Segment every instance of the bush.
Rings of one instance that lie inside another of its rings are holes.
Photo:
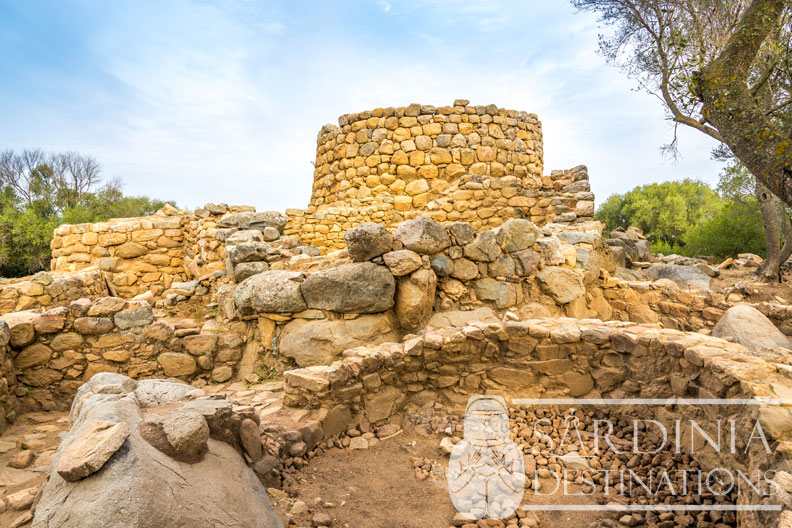
[[[754,253],[764,257],[766,252],[766,243],[763,224],[758,202],[754,199],[747,199],[743,201],[731,201],[726,203],[712,219],[700,225],[696,226],[687,234],[684,254],[691,256],[699,256],[706,255],[721,258],[735,257],[740,253]]]

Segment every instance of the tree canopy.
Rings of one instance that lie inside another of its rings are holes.
[[[764,256],[766,249],[761,212],[756,199],[745,186],[745,171],[737,166],[730,166],[723,170],[717,192],[703,182],[692,180],[675,181],[651,184],[637,187],[623,194],[612,194],[598,209],[594,217],[605,223],[609,230],[619,227],[635,226],[641,228],[652,244],[653,251],[666,254],[677,253],[689,256],[709,256],[724,258],[747,252],[755,253]]]
[[[735,156],[760,182],[788,204],[792,204],[792,132],[791,122],[792,84],[792,56],[789,51],[792,34],[790,6],[781,0],[570,0],[579,9],[598,13],[603,24],[612,29],[612,33],[600,36],[600,49],[609,61],[619,66],[646,90],[663,101],[669,117],[676,125],[681,124],[694,128],[726,144]],[[676,145],[676,134],[668,146],[673,151]]]

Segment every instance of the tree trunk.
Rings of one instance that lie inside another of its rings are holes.
[[[782,225],[779,212],[785,213],[779,199],[773,194],[757,179],[755,185],[755,194],[759,204],[763,221],[766,241],[766,257],[764,263],[757,269],[756,274],[759,279],[768,282],[778,282],[780,277],[779,270],[782,262],[780,245]]]
[[[716,128],[734,154],[758,180],[787,204],[792,205],[792,141],[773,124],[752,95],[748,85],[750,69],[762,44],[773,30],[778,27],[782,13],[787,4],[786,0],[753,0],[744,13],[721,54],[695,74],[695,92],[703,104],[702,116]]]

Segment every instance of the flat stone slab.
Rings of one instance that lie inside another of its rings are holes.
[[[129,435],[129,429],[126,423],[98,420],[93,423],[72,443],[66,448],[61,456],[57,469],[58,474],[67,481],[73,482],[86,477],[98,471],[121,446]]]

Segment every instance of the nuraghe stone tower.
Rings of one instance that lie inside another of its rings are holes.
[[[410,105],[406,107],[382,108],[340,116],[338,125],[324,125],[318,135],[313,187],[309,207],[304,210],[286,210],[291,220],[286,232],[302,237],[303,242],[328,249],[344,247],[343,231],[362,222],[372,221],[390,225],[421,215],[427,215],[440,222],[467,221],[477,229],[496,227],[509,218],[528,218],[539,226],[549,222],[572,222],[592,219],[595,199],[589,188],[587,171],[582,166],[569,171],[555,171],[548,177],[543,175],[543,149],[541,124],[535,114],[499,108],[495,105],[471,106],[467,100],[456,100],[453,106]]]

